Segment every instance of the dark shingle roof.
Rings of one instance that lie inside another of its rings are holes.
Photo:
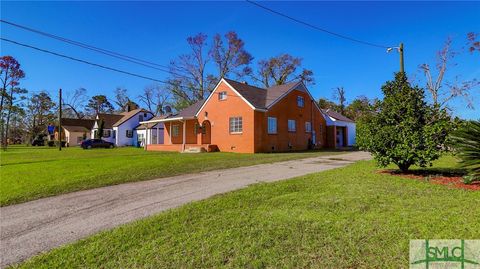
[[[128,120],[134,116],[138,113],[141,112],[146,113],[150,113],[150,112],[144,109],[135,109],[128,112],[125,112],[121,113],[122,118],[118,120],[118,121],[113,124],[113,127],[116,127],[120,125]]]
[[[298,84],[298,81],[294,81],[296,82],[291,82],[286,84],[280,85],[276,85],[268,88],[267,91],[267,96],[265,102],[267,107],[269,106],[282,96],[287,92],[293,87]]]
[[[201,100],[180,111],[178,114],[169,117],[194,117],[199,110],[202,106],[204,104],[205,100]]]
[[[251,104],[256,108],[262,109],[266,109],[267,90],[265,89],[249,85],[245,83],[243,83],[228,79],[225,79],[233,88]]]
[[[281,97],[293,87],[299,83],[298,81],[289,83],[282,85],[273,86],[265,89],[250,85],[246,83],[239,82],[229,79],[223,78],[229,84],[245,99],[253,106],[257,109],[265,109]],[[202,100],[184,109],[177,114],[170,116],[170,118],[177,117],[191,117],[195,116],[204,103],[206,101]]]
[[[341,121],[350,122],[354,122],[354,121],[346,117],[341,114],[330,109],[322,109],[322,112],[333,118]]]
[[[112,129],[114,124],[122,118],[124,117],[124,115],[114,114],[99,113],[97,116],[99,117],[99,119],[104,121],[104,128],[107,129]],[[100,124],[100,123],[101,122],[97,123]]]
[[[89,119],[79,119],[67,118],[63,118],[62,117],[61,122],[62,125],[65,129],[68,125],[72,131],[73,129],[73,127],[80,127],[83,131],[84,129],[91,130],[94,124],[95,120]],[[79,130],[79,128],[74,128],[77,130]]]

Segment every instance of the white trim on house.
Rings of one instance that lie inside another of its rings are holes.
[[[303,86],[302,87],[302,90],[307,93],[310,99],[315,105],[315,106],[319,111],[319,112],[323,114],[322,110],[320,108],[308,89],[303,82],[300,81],[295,84],[287,91],[279,97],[267,107],[267,111],[268,110],[280,101],[294,90],[296,90],[299,85]]]
[[[347,145],[345,146],[354,146],[356,143],[356,123],[354,122],[345,121],[339,120],[333,117],[332,117],[325,113],[322,113],[324,116],[326,123],[327,126],[331,126],[346,127],[347,131]],[[334,134],[335,136],[336,138],[336,134]]]
[[[206,105],[209,100],[210,100],[221,83],[222,82],[223,82],[237,95],[255,111],[265,112],[268,110],[256,108],[246,99],[232,86],[223,78],[217,83],[217,84],[214,89],[207,98],[195,115],[195,117],[198,117],[199,114]]]
[[[138,123],[144,125],[142,124],[157,123],[163,122],[176,121],[180,121],[187,120],[196,119],[196,116],[192,117],[176,117],[170,118],[160,119],[145,121]]]

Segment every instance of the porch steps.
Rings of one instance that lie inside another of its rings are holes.
[[[186,149],[181,153],[201,153],[206,152],[206,149],[203,147],[190,147]]]

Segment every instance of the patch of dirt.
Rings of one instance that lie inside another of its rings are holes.
[[[450,187],[469,190],[476,191],[480,191],[480,182],[476,182],[469,184],[464,184],[462,176],[457,173],[437,174],[433,174],[428,171],[415,171],[404,173],[400,172],[396,170],[379,170],[378,173],[391,175],[411,179],[426,181],[435,184],[445,185]]]

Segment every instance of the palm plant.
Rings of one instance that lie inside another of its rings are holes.
[[[473,121],[473,120],[465,123],[459,128],[451,134],[451,139],[452,145],[461,161],[460,162],[460,166],[468,170],[469,174],[466,181],[471,182],[476,181],[480,181],[480,120]]]

